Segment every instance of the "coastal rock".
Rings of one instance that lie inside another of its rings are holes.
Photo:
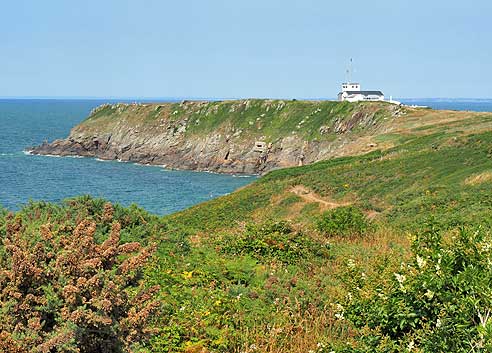
[[[370,127],[374,129],[383,124],[384,118],[395,113],[383,104],[365,105],[341,115],[333,113],[336,102],[313,102],[261,100],[244,100],[242,101],[206,102],[183,101],[179,103],[103,105],[94,109],[86,120],[74,128],[67,138],[40,145],[29,149],[32,154],[95,157],[107,160],[118,160],[148,164],[165,165],[169,168],[213,171],[224,173],[253,174],[264,173],[274,169],[312,163],[324,159],[343,155],[347,144],[351,146],[350,153],[364,152],[367,142],[358,144],[360,133],[352,135],[351,131]],[[321,119],[314,120],[303,114],[301,120],[297,111],[299,104],[303,104],[313,114],[327,114]],[[348,136],[342,140],[335,138],[337,133]],[[313,131],[320,135],[313,139]],[[299,123],[289,123],[290,119]]]

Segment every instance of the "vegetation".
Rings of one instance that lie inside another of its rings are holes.
[[[321,101],[273,100],[250,99],[237,101],[194,102],[130,105],[125,104],[105,105],[98,108],[79,126],[85,129],[94,129],[99,132],[111,130],[111,126],[122,122],[137,129],[141,132],[147,129],[153,133],[163,120],[176,121],[186,122],[186,135],[202,135],[209,134],[219,131],[228,131],[231,127],[244,138],[249,138],[262,136],[267,143],[291,135],[293,131],[308,140],[319,139],[323,133],[319,131],[322,126],[327,126],[331,129],[328,134],[333,140],[336,134],[331,127],[337,125],[354,127],[354,133],[367,133],[390,116],[394,110],[394,106],[388,103],[361,103],[353,104],[346,102]],[[356,120],[366,115],[372,118],[366,122],[368,126],[354,124]]]
[[[312,262],[318,256],[326,255],[328,249],[300,232],[294,232],[287,222],[279,222],[277,223],[268,223],[259,225],[248,225],[242,234],[229,236],[222,238],[220,243],[223,244],[221,249],[223,253],[237,256],[244,255],[249,255],[261,261],[275,260],[286,264],[293,263],[308,259]]]
[[[329,236],[360,236],[368,231],[368,223],[365,216],[360,209],[353,206],[348,206],[346,207],[339,207],[324,213],[318,220],[316,226],[319,231]]]
[[[159,287],[146,288],[141,282],[141,268],[153,251],[152,247],[142,248],[138,242],[120,243],[121,223],[113,221],[113,207],[109,204],[104,204],[103,213],[98,217],[99,225],[91,218],[79,219],[80,214],[73,218],[74,207],[64,209],[47,207],[40,204],[30,206],[15,216],[8,214],[2,221],[2,246],[0,254],[0,350],[4,352],[113,352],[128,351],[146,342],[152,332],[147,325],[160,304],[151,298]],[[95,242],[96,234],[103,239],[101,243]]]
[[[344,306],[340,306],[340,313],[361,330],[360,344],[357,348],[344,351],[363,352],[373,351],[382,352],[417,351],[426,352],[490,352],[492,348],[491,286],[492,276],[491,232],[480,227],[466,227],[444,234],[432,223],[417,234],[412,246],[412,256],[391,274],[386,270],[383,279],[364,276],[354,266],[347,271],[346,282],[350,291]]]
[[[492,350],[491,256],[492,138],[489,115],[446,112],[445,116],[425,109],[398,121],[398,129],[374,137],[385,148],[363,155],[332,159],[307,166],[273,171],[237,192],[165,217],[154,216],[137,207],[110,206],[102,200],[82,197],[56,205],[32,202],[14,215],[0,210],[1,253],[0,302],[0,346],[5,350],[71,351],[90,352],[102,339],[109,349],[144,352],[348,352],[486,352]],[[169,109],[198,120],[203,129],[214,129],[224,123],[234,103],[220,102],[203,105],[198,112],[185,112],[181,104],[163,106],[151,114]],[[77,281],[97,273],[103,283],[90,293],[83,292]],[[73,296],[65,295],[68,282],[88,304],[73,303]],[[304,116],[304,102],[290,102],[283,108]],[[97,330],[91,320],[71,320],[66,311],[99,319]],[[131,108],[106,107],[95,113],[94,119],[105,122],[107,110]],[[79,261],[66,268],[62,259],[77,253]],[[97,271],[84,267],[90,259],[100,259]],[[110,242],[114,253],[104,262],[104,250]],[[262,124],[262,134],[277,127],[274,122]],[[133,272],[120,270],[130,260],[135,265]],[[249,110],[259,109],[263,101],[250,101]],[[101,304],[108,294],[111,299],[108,313]],[[11,281],[8,274],[17,271],[22,282]],[[17,298],[7,292],[14,286],[21,295]],[[234,109],[231,119],[240,119],[241,111]],[[339,105],[322,109],[347,109],[351,106]],[[108,293],[109,280],[119,289]],[[40,302],[19,305],[34,298]],[[150,121],[158,117],[141,113]],[[305,133],[315,130],[313,124]],[[137,314],[142,320],[132,320]]]
[[[315,290],[317,297],[308,303],[316,303],[313,311],[302,310],[283,318],[282,328],[293,322],[301,323],[296,329],[305,334],[292,335],[289,344],[283,334],[272,334],[268,329],[269,322],[275,322],[275,316],[263,320],[260,314],[254,324],[270,335],[265,342],[258,333],[252,340],[259,351],[374,352],[413,351],[418,352],[487,351],[490,344],[489,325],[489,254],[480,249],[487,247],[490,231],[490,167],[492,134],[486,131],[470,134],[440,132],[427,135],[408,136],[402,144],[384,151],[377,151],[366,155],[333,159],[308,166],[273,171],[249,186],[230,195],[191,208],[165,218],[171,229],[179,229],[189,235],[200,234],[202,238],[226,239],[235,256],[252,256],[264,266],[289,267],[280,257],[263,250],[265,235],[245,228],[244,222],[253,222],[260,225],[273,217],[291,220],[290,224],[327,251],[321,258],[311,252],[308,261],[296,266],[296,278],[307,284],[305,293]],[[299,185],[311,192],[307,196],[293,193]],[[277,242],[271,240],[268,250],[275,254]],[[216,234],[232,231],[233,238],[224,238]],[[419,267],[416,260],[427,263],[425,269]],[[245,234],[237,235],[238,230],[245,229]]]

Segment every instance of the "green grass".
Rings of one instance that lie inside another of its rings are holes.
[[[406,227],[418,224],[430,215],[441,218],[443,223],[449,222],[450,226],[458,222],[487,221],[488,199],[492,194],[489,184],[464,185],[465,178],[490,169],[492,134],[488,132],[456,139],[451,145],[447,135],[443,133],[417,137],[402,145],[384,152],[378,151],[362,156],[340,158],[316,163],[312,165],[273,171],[246,188],[223,198],[208,202],[168,217],[171,222],[186,224],[190,229],[209,230],[224,228],[232,224],[237,220],[252,220],[253,213],[267,217],[270,206],[269,202],[273,196],[286,192],[295,185],[303,185],[321,196],[337,200],[349,198],[357,205],[383,211],[384,215],[394,223]]]
[[[392,106],[386,103],[363,103],[352,104],[345,102],[317,101],[269,100],[250,99],[238,101],[174,103],[135,105],[110,105],[99,109],[78,127],[82,129],[94,129],[100,132],[109,131],[118,123],[124,122],[130,126],[138,127],[140,131],[148,129],[151,133],[162,118],[167,122],[180,121],[186,121],[186,135],[206,135],[223,131],[240,131],[242,138],[260,138],[267,142],[274,142],[280,139],[294,134],[308,141],[319,139],[333,140],[336,136],[334,129],[336,124],[349,123],[355,114],[359,113],[371,119],[367,126],[355,124],[350,131],[355,134],[373,129],[391,115],[390,111]],[[323,126],[331,129],[327,134],[321,135],[320,130]]]
[[[164,117],[175,120],[188,119],[187,134],[209,134],[230,125],[250,136],[263,136],[272,140],[296,131],[307,139],[320,138],[319,126],[335,126],[335,120],[349,122],[358,111],[372,117],[376,125],[354,127],[352,134],[366,134],[379,144],[387,144],[391,147],[362,155],[331,159],[306,166],[273,171],[234,193],[165,217],[155,217],[136,207],[115,207],[115,220],[121,221],[123,241],[159,242],[157,253],[146,271],[144,279],[148,285],[159,284],[162,312],[155,322],[157,331],[148,349],[153,352],[250,352],[255,345],[260,352],[305,352],[318,349],[317,343],[324,342],[336,347],[353,344],[360,333],[349,322],[336,319],[336,304],[347,298],[347,283],[363,280],[361,273],[371,279],[371,290],[386,289],[390,295],[395,287],[391,280],[411,251],[407,234],[418,234],[430,224],[441,232],[455,232],[457,227],[480,226],[487,231],[491,229],[492,191],[490,179],[477,177],[491,171],[492,149],[491,117],[486,114],[457,113],[451,123],[442,123],[450,114],[428,110],[412,111],[387,125],[391,130],[372,134],[377,124],[383,124],[391,113],[389,105],[289,101],[280,109],[280,101],[250,100],[246,102],[220,102],[165,105],[161,108],[128,106],[118,115],[109,108],[102,109],[86,122],[92,128],[110,127],[120,118],[150,126]],[[61,206],[41,203],[29,204],[17,214],[35,234],[40,225],[46,223],[75,223],[82,218],[101,219],[104,201],[86,197],[70,201]],[[320,199],[352,205],[330,211],[320,202],[313,202],[291,190],[300,184]],[[0,210],[0,235],[5,233],[6,210]],[[364,215],[377,215],[373,221],[363,219]],[[351,269],[354,265],[359,272],[356,277]],[[331,129],[329,138],[338,137]],[[420,120],[430,124],[425,129]]]
[[[324,126],[332,126],[337,119],[341,121],[349,119],[354,112],[363,111],[368,108],[361,103],[353,105],[345,103],[325,101],[321,102],[297,101],[279,101],[250,100],[242,102],[233,101],[227,102],[209,103],[210,107],[191,114],[189,134],[204,133],[210,133],[219,129],[224,126],[233,126],[237,130],[242,130],[247,134],[264,136],[266,141],[272,142],[282,137],[288,136],[295,132],[308,140],[320,138],[319,127]],[[385,116],[383,104],[379,113],[375,115],[377,120]]]

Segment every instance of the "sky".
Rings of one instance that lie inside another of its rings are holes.
[[[391,0],[361,0],[341,1],[319,0],[97,0],[72,1],[65,0],[0,0],[0,97],[105,97],[288,98],[334,98],[346,76],[348,61],[353,57],[354,79],[362,84],[362,89],[381,89],[387,96],[412,98],[492,98],[492,0]]]

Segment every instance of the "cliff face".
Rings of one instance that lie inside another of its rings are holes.
[[[76,155],[160,165],[178,169],[204,170],[228,173],[262,173],[272,169],[306,164],[331,157],[368,152],[376,147],[370,136],[387,131],[389,122],[406,113],[403,108],[385,103],[346,103],[322,101],[241,100],[218,102],[191,102],[156,104],[124,104],[104,105],[96,108],[86,120],[74,128],[66,139],[58,140],[35,147],[30,151],[34,154]]]

